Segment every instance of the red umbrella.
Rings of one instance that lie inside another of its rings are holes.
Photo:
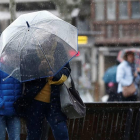
[[[135,62],[137,67],[140,67],[140,49],[132,48],[130,49],[124,49],[119,52],[117,58],[118,61],[121,62],[123,61],[123,57],[126,52],[131,51],[135,53]]]

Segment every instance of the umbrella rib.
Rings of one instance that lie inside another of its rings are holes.
[[[24,46],[20,49],[20,58],[19,59],[21,65],[21,52],[22,48],[26,45],[22,45]],[[26,31],[23,37],[24,40],[24,38],[27,33]],[[21,68],[19,66],[20,70],[20,75],[21,73]],[[20,45],[21,45],[21,44],[20,43]],[[21,77],[20,76],[20,78],[21,78]]]
[[[24,47],[27,42],[28,41],[24,42],[23,46],[21,47],[20,51],[21,53],[21,51]],[[27,33],[26,31],[25,34],[23,38],[24,40],[24,38]]]
[[[30,23],[31,24],[36,17],[37,16],[41,13],[37,13],[37,14],[32,20]],[[35,24],[36,24],[36,23],[35,22]]]
[[[76,30],[76,27],[65,21],[61,19],[51,19],[54,21],[62,21],[66,23],[67,24],[73,26]],[[40,22],[44,22],[48,20],[49,19],[45,19],[45,20],[40,21],[36,23],[32,24],[32,26],[40,23]]]
[[[29,38],[24,44],[20,50],[21,51],[29,40]],[[31,33],[34,31],[31,32],[29,37],[31,37]],[[26,31],[26,33],[25,36],[27,33]]]
[[[13,40],[11,39],[13,39],[19,35],[22,33],[20,32],[24,29],[20,30],[21,31],[17,32],[17,34],[10,38],[8,42],[5,46],[10,42]],[[4,47],[1,52],[2,54],[3,52],[5,47]]]
[[[40,28],[36,27],[31,26],[33,27],[30,28],[35,28],[41,30],[45,31],[44,30],[47,32],[52,34],[53,35],[57,36],[57,35],[50,32],[45,29]],[[59,38],[67,44],[67,45],[71,46],[71,45],[66,42],[66,41],[61,38]],[[77,49],[76,51],[73,47],[70,47],[77,52],[78,53]]]
[[[45,54],[41,46],[39,41],[36,39],[42,52],[43,53],[46,60],[50,67],[53,73],[53,70]],[[33,37],[35,40],[34,34]]]

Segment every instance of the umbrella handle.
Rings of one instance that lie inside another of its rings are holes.
[[[28,22],[29,21],[26,21],[27,27],[30,28],[30,26]],[[28,30],[29,32],[29,29]]]
[[[10,75],[9,75],[5,78],[2,80],[5,81],[6,80],[13,75],[14,72],[20,68],[17,68],[13,70]]]

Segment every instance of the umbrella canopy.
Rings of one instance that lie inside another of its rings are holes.
[[[38,11],[40,12],[35,12],[27,14],[22,15],[16,19],[13,23],[6,28],[3,32],[0,39],[0,58],[1,62],[0,69],[20,81],[25,81],[30,80],[41,77],[53,76],[73,58],[77,54],[78,50],[77,43],[77,29],[73,26],[57,17],[47,11]],[[71,51],[74,51],[73,55],[70,54]]]
[[[140,49],[134,48],[130,48],[132,49],[126,49],[122,50],[118,53],[117,60],[120,62],[124,61],[123,60],[124,54],[129,51],[130,51],[134,52],[135,56],[135,61],[136,67],[140,67]]]
[[[115,66],[117,65],[113,66],[107,69],[107,70],[104,75],[103,79],[105,83],[107,83],[111,82],[116,83],[116,78],[117,66]]]

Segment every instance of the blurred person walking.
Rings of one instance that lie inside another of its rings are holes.
[[[117,99],[117,92],[118,84],[116,80],[116,78],[117,68],[120,63],[120,62],[116,60],[116,65],[113,66],[108,68],[105,73],[103,78],[104,84],[105,82],[106,94],[110,95],[109,96],[108,101],[116,101]]]
[[[117,73],[116,77],[118,84],[118,101],[137,101],[137,95],[138,85],[140,81],[140,74],[139,76],[140,68],[136,69],[134,61],[135,60],[134,56],[134,52],[130,51],[127,51],[124,56],[124,61],[119,65],[117,69]]]

